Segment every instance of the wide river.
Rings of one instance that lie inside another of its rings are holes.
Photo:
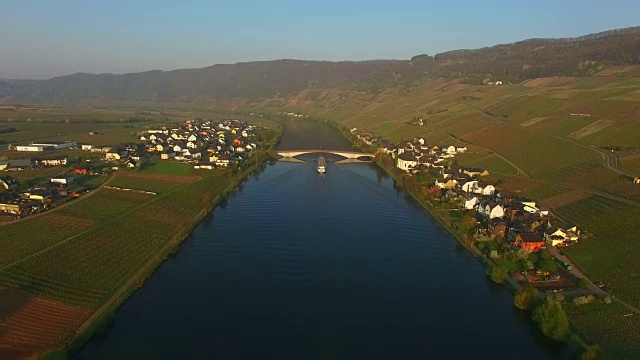
[[[335,164],[337,157],[327,155],[327,174],[317,174],[313,155],[303,164],[279,162],[252,176],[204,221],[183,244],[179,252],[166,261],[117,313],[114,321],[104,333],[94,336],[75,357],[83,359],[385,359],[481,358],[494,359],[543,359],[572,358],[567,348],[543,337],[525,314],[512,306],[512,294],[488,280],[483,267],[383,172],[371,163]],[[281,149],[351,149],[351,145],[335,130],[321,123],[288,122]]]

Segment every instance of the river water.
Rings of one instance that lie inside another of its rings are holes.
[[[327,155],[327,174],[321,175],[316,172],[314,156],[308,156],[303,164],[279,162],[252,176],[204,221],[183,244],[179,252],[166,261],[117,313],[114,321],[105,332],[94,336],[75,357],[82,359],[174,359],[199,358],[222,359],[422,359],[445,358],[536,359],[570,358],[572,354],[565,347],[543,337],[524,313],[515,309],[509,292],[487,280],[484,268],[383,172],[372,164],[334,164],[338,157]],[[335,130],[323,124],[296,121],[287,123],[281,149],[351,149],[351,145]]]

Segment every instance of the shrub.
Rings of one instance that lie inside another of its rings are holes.
[[[509,276],[509,272],[507,268],[500,266],[496,266],[491,269],[489,274],[491,279],[496,283],[500,284],[504,282]]]
[[[525,287],[520,289],[515,293],[514,300],[514,305],[520,309],[525,310],[529,310],[538,298],[539,294],[538,289],[531,287]]]
[[[575,305],[585,305],[590,303],[594,301],[595,299],[596,298],[592,295],[588,295],[586,296],[582,296],[574,298],[573,303]]]

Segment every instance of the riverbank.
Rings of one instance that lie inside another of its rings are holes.
[[[237,166],[232,169],[197,172],[202,176],[188,176],[183,178],[175,174],[172,180],[183,184],[175,187],[170,191],[154,195],[132,192],[122,192],[106,188],[102,190],[108,193],[120,193],[124,196],[143,196],[147,202],[136,207],[126,216],[132,218],[154,216],[162,218],[174,230],[166,233],[169,237],[156,243],[155,249],[149,253],[146,260],[132,274],[122,281],[122,285],[94,310],[76,329],[61,346],[38,354],[41,358],[49,359],[68,358],[78,351],[86,341],[96,334],[106,330],[115,317],[118,310],[172,254],[178,252],[182,244],[196,227],[219,205],[225,202],[229,194],[238,187],[252,174],[263,169],[266,162],[274,160],[275,150],[282,136],[282,131],[274,133],[274,138],[266,142],[267,148],[256,152]],[[184,205],[168,211],[161,211],[163,203],[173,206],[179,198]],[[149,181],[154,182],[152,177],[145,177],[145,183]],[[141,227],[155,226],[150,223]],[[132,236],[131,240],[139,240]]]
[[[376,153],[374,163],[386,173],[416,202],[425,210],[463,247],[480,263],[486,268],[487,275],[490,275],[491,270],[500,266],[479,249],[468,235],[458,230],[459,223],[448,218],[443,211],[446,209],[437,206],[430,202],[424,194],[423,184],[414,181],[412,186],[408,186],[406,181],[411,176],[405,172],[398,169],[393,161],[378,149],[371,145],[362,142],[347,129],[338,123],[324,118],[322,122],[336,128],[347,139],[354,145],[366,151]],[[581,354],[590,349],[589,345],[573,330],[570,330],[566,337],[565,345],[569,348],[577,355]],[[511,276],[506,276],[505,281],[499,282],[514,294],[524,287]],[[541,301],[544,296],[541,295]]]

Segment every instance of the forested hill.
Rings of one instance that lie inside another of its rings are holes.
[[[430,56],[418,55],[409,60],[387,60],[344,62],[285,60],[218,65],[197,69],[187,69],[171,71],[152,71],[119,75],[109,74],[76,74],[39,81],[0,80],[0,101],[9,102],[38,103],[68,105],[114,105],[121,102],[150,103],[169,102],[191,104],[209,104],[234,98],[257,99],[290,95],[308,88],[337,88],[376,92],[392,86],[410,87],[427,78],[462,78],[465,82],[478,83],[491,79],[516,82],[531,78],[549,76],[590,76],[611,65],[640,64],[640,27],[607,31],[575,38],[555,39],[534,39],[473,50],[456,50]]]

